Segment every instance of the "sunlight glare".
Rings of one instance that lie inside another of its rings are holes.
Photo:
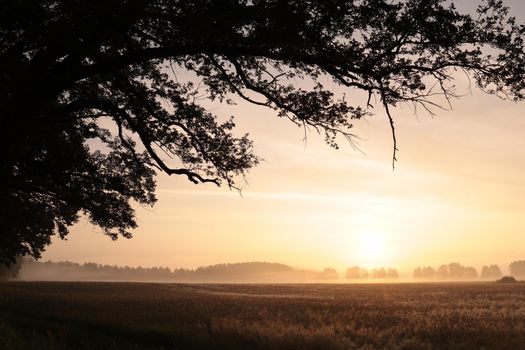
[[[384,240],[382,236],[376,232],[365,232],[360,235],[360,249],[361,261],[368,263],[372,263],[380,261],[385,258],[385,253]]]

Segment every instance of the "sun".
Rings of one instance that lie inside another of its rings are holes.
[[[365,262],[370,263],[381,261],[385,258],[385,247],[384,240],[383,236],[376,232],[365,232],[360,235],[359,250],[361,256],[361,260]]]

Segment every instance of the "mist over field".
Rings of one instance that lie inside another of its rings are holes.
[[[227,263],[204,266],[193,269],[158,267],[146,267],[113,266],[94,263],[53,262],[49,261],[43,262],[28,259],[24,259],[16,276],[11,277],[21,281],[118,281],[141,282],[173,282],[196,283],[390,283],[413,282],[476,281],[495,281],[501,278],[504,274],[498,265],[483,266],[479,273],[474,267],[466,266],[456,263],[443,264],[435,269],[429,266],[416,267],[411,274],[400,274],[395,268],[387,267],[368,269],[357,266],[349,267],[343,272],[329,267],[318,270],[299,269],[281,263],[259,262]],[[525,260],[512,262],[509,266],[509,273],[518,278],[525,278]]]
[[[297,269],[284,264],[264,262],[251,262],[227,264],[219,264],[191,269],[156,267],[149,268],[137,267],[123,267],[104,265],[93,263],[79,264],[68,262],[35,262],[27,259],[20,269],[17,279],[24,281],[124,281],[147,282],[235,283],[331,283],[344,282],[344,274],[338,274],[335,269],[329,268],[318,270]],[[370,276],[369,281],[393,281],[398,279],[375,275],[375,277]]]

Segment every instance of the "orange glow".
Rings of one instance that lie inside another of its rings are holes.
[[[353,265],[371,268],[381,266],[397,268],[402,276],[409,276],[415,266],[440,264],[456,261],[479,268],[485,264],[499,264],[504,271],[512,260],[525,258],[522,248],[525,244],[525,185],[525,137],[524,103],[514,104],[477,92],[455,102],[455,111],[441,112],[435,120],[421,113],[416,119],[410,109],[402,106],[395,111],[399,152],[395,172],[390,165],[392,147],[388,122],[381,111],[367,120],[356,122],[355,130],[363,140],[358,141],[363,154],[341,141],[341,150],[330,149],[316,133],[310,133],[305,145],[303,131],[276,117],[267,110],[240,103],[236,108],[220,105],[213,112],[225,116],[236,114],[239,132],[251,132],[258,154],[266,160],[250,173],[242,197],[236,192],[210,185],[193,185],[182,178],[158,177],[158,203],[153,210],[137,208],[139,228],[132,240],[120,239],[115,243],[84,223],[77,225],[67,241],[56,240],[43,257],[50,260],[94,261],[105,264],[181,267],[193,267],[224,262],[259,261],[279,262],[302,268],[334,267],[340,272]]]

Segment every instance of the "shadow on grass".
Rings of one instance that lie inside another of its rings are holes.
[[[275,338],[270,335],[259,337],[250,334],[213,332],[212,328],[205,324],[200,328],[193,327],[161,330],[130,327],[120,327],[115,325],[55,317],[50,317],[17,311],[0,313],[0,343],[2,349],[9,350],[28,350],[39,349],[43,350],[72,349],[84,350],[91,349],[216,349],[293,349],[299,348],[328,350],[341,348],[334,341],[321,337],[312,337],[307,340],[303,337],[290,335],[286,337]]]

